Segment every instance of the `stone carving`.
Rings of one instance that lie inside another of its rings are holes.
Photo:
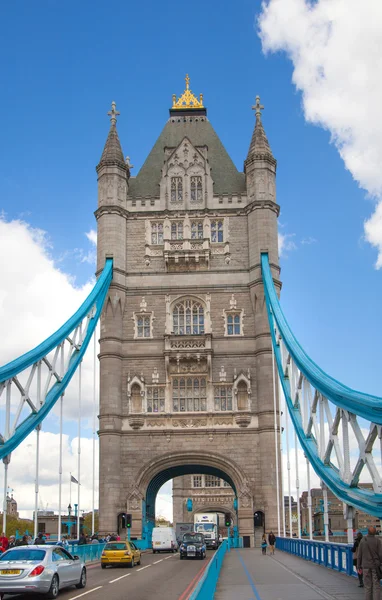
[[[233,423],[233,419],[231,415],[231,417],[227,417],[225,416],[223,417],[215,417],[213,422],[215,426],[216,425],[232,425]]]
[[[155,384],[159,383],[159,373],[157,367],[154,367],[154,369],[152,375],[152,383]]]
[[[166,424],[164,420],[158,419],[147,419],[146,423],[147,425],[147,427],[164,427]]]
[[[145,297],[142,297],[141,303],[140,304],[140,308],[141,312],[146,312],[147,308],[147,302],[145,301]]]
[[[130,427],[134,430],[138,430],[142,428],[144,424],[144,419],[143,415],[130,415],[128,416],[128,420]]]
[[[237,302],[233,293],[230,300],[230,309],[232,310],[237,308]]]
[[[203,419],[199,418],[200,419],[173,419],[172,423],[173,427],[187,428],[191,428],[202,427],[207,425],[207,419]]]
[[[247,413],[239,413],[235,414],[235,420],[241,429],[242,428],[248,427],[248,426],[251,422],[251,414]]]
[[[138,510],[140,509],[142,500],[141,494],[137,488],[134,488],[133,490],[128,497],[127,502],[128,508],[133,511]]]
[[[178,349],[186,349],[205,348],[205,340],[199,340],[187,339],[185,340],[172,340],[171,343],[171,348]]]
[[[170,363],[169,372],[172,374],[180,373],[178,374],[199,373],[204,373],[208,372],[208,364],[204,361],[192,363],[187,362],[186,364],[181,364],[180,362],[174,363]]]
[[[227,376],[227,374],[224,368],[224,366],[222,366],[219,373],[220,382],[226,382]]]

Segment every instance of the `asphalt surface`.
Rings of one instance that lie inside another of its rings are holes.
[[[104,571],[99,563],[87,564],[87,587],[78,591],[74,586],[60,591],[58,600],[106,600],[125,600],[130,597],[136,600],[187,600],[190,594],[214,552],[208,551],[206,559],[202,560],[194,559],[180,560],[179,553],[171,554],[163,553],[157,554],[143,553],[141,563],[132,569],[125,566],[121,567],[107,567]],[[42,600],[44,596],[24,594],[22,595],[5,595],[3,600]]]

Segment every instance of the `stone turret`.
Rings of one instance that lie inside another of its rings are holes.
[[[261,111],[264,107],[260,103],[260,99],[257,95],[255,107],[256,121],[247,157],[244,166],[249,203],[248,210],[250,292],[255,320],[256,390],[259,408],[259,441],[261,472],[270,474],[268,479],[261,481],[265,505],[263,510],[267,513],[276,514],[276,496],[273,482],[276,482],[276,460],[272,442],[272,431],[274,415],[273,408],[273,382],[271,341],[263,288],[260,262],[261,252],[268,252],[275,283],[279,286],[278,247],[278,237],[277,222],[279,207],[276,203],[276,161],[272,153],[261,119]]]

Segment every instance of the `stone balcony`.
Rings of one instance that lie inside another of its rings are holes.
[[[164,243],[163,255],[167,266],[172,262],[175,264],[186,264],[192,262],[196,263],[203,262],[208,266],[210,261],[211,251],[211,246],[209,238],[202,239],[165,240]]]
[[[171,334],[165,336],[165,347],[164,351],[167,375],[171,375],[185,373],[191,373],[210,374],[211,370],[212,344],[212,334],[188,335],[179,335]]]

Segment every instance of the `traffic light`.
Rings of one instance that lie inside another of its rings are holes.
[[[225,513],[225,525],[226,527],[230,527],[231,525],[231,514],[229,513]]]
[[[121,517],[121,528],[126,528],[126,514],[122,514]]]
[[[132,524],[132,516],[131,514],[127,514],[125,515],[126,519],[126,528],[131,528]]]

